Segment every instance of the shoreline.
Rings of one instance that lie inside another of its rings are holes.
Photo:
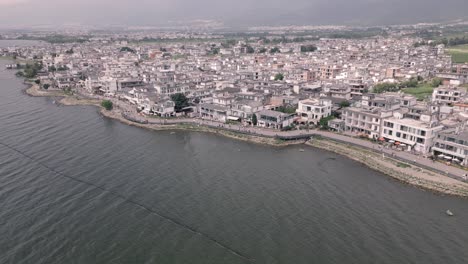
[[[108,118],[116,120],[124,124],[156,131],[184,131],[199,132],[215,134],[242,141],[271,146],[280,147],[303,144],[318,149],[327,150],[359,162],[371,169],[382,173],[398,181],[424,190],[428,190],[440,194],[468,198],[468,184],[438,173],[428,170],[416,165],[403,162],[387,157],[383,158],[375,152],[329,139],[315,138],[308,141],[303,140],[289,141],[280,140],[270,137],[264,137],[256,135],[249,135],[227,130],[214,128],[202,125],[184,123],[167,125],[153,124],[144,124],[131,121],[124,117],[119,109],[114,109],[109,111],[104,109],[100,104],[100,99],[87,99],[81,98],[77,95],[70,95],[58,90],[48,91],[41,90],[36,83],[27,83],[31,86],[25,90],[26,94],[33,97],[60,97],[59,103],[66,106],[87,105],[98,107],[101,115]]]
[[[120,122],[127,125],[143,128],[155,131],[172,131],[176,130],[183,131],[199,132],[210,133],[220,135],[234,139],[253,143],[279,147],[292,145],[305,144],[304,140],[290,141],[284,141],[269,137],[256,136],[239,133],[232,131],[217,129],[202,125],[190,124],[185,123],[177,124],[159,125],[161,124],[145,124],[136,122],[129,120],[123,116],[120,110],[114,109],[109,111],[103,108],[100,104],[101,100],[97,99],[84,99],[74,95],[70,95],[58,90],[46,91],[40,89],[36,83],[27,83],[31,86],[24,90],[26,94],[33,97],[58,97],[62,98],[57,102],[62,105],[69,106],[85,105],[98,107],[102,116],[119,121]]]
[[[321,139],[315,138],[305,144],[315,148],[329,151],[356,161],[366,166],[371,169],[382,173],[393,179],[420,189],[427,190],[439,194],[455,196],[464,198],[468,198],[468,184],[435,172],[428,170],[416,165],[403,162],[387,156],[384,158],[378,153],[351,145],[327,139]]]

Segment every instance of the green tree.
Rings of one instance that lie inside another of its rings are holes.
[[[345,100],[345,101],[340,102],[339,105],[341,108],[349,107],[350,106],[350,102]]]
[[[40,84],[40,80],[38,79],[37,78],[34,82],[37,84]]]
[[[335,117],[331,115],[330,116],[321,118],[319,122],[320,127],[324,129],[328,129],[328,122],[334,119]]]
[[[297,108],[297,104],[296,106],[281,106],[276,110],[279,112],[290,114],[292,114],[296,113]]]
[[[438,78],[434,78],[431,82],[431,86],[435,88],[439,87],[442,83],[442,79]]]
[[[65,53],[68,54],[73,54],[74,52],[73,48],[71,48],[71,49],[66,51]]]
[[[267,52],[267,49],[265,48],[261,48],[259,51],[259,53],[263,53]]]
[[[43,87],[43,89],[47,90],[50,86],[49,84],[44,84]]]
[[[179,112],[184,108],[188,106],[189,106],[188,99],[185,95],[181,93],[176,93],[178,94],[174,94],[171,96],[171,100],[175,103],[175,109],[178,113]]]
[[[373,92],[377,93],[390,92],[394,92],[399,90],[399,87],[394,83],[390,83],[386,82],[384,83],[380,83],[375,85],[373,89]]]
[[[53,66],[49,66],[48,69],[49,72],[55,72],[57,70],[55,66],[51,65]]]
[[[121,49],[120,47],[120,52],[128,52],[135,53],[135,50],[131,48],[127,47],[122,47]]]
[[[108,100],[104,100],[101,102],[101,106],[105,108],[105,109],[109,111],[113,109],[113,105],[112,101]]]
[[[272,54],[276,53],[280,53],[280,49],[277,47],[273,47],[275,48],[270,49],[270,53]]]
[[[252,119],[252,123],[255,127],[256,126],[258,122],[256,114],[253,114]]]
[[[279,73],[275,75],[274,80],[276,81],[280,80],[278,81],[282,81],[284,79],[284,75],[280,73]]]
[[[411,79],[405,82],[401,83],[400,88],[407,87],[408,87],[412,88],[417,87],[418,83],[417,78],[411,78]]]
[[[300,47],[301,52],[313,52],[317,50],[317,47],[313,45],[304,45]]]
[[[208,53],[211,55],[215,55],[219,54],[220,50],[220,48],[214,47],[212,47],[210,51]]]
[[[24,77],[31,79],[32,78],[36,77],[38,71],[42,69],[42,64],[37,62],[33,64],[26,64],[24,68]]]
[[[24,77],[24,75],[23,71],[18,71],[18,73],[17,71],[15,75],[18,77]]]
[[[246,47],[246,52],[250,54],[254,53],[255,51],[253,47],[249,46]]]
[[[33,68],[26,68],[24,71],[24,77],[28,78],[32,78],[36,77],[37,73],[37,70]]]

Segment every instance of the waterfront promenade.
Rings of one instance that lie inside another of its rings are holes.
[[[134,107],[124,102],[113,100],[117,111],[121,111],[122,115],[147,122],[148,124],[163,125],[172,125],[183,124],[201,126],[244,134],[270,138],[287,139],[300,139],[304,140],[311,139],[315,137],[320,137],[346,144],[349,144],[371,150],[383,157],[390,157],[407,163],[416,165],[426,169],[431,170],[458,180],[468,182],[464,175],[468,173],[466,170],[429,159],[414,153],[387,148],[384,146],[372,141],[358,138],[351,135],[337,133],[315,129],[305,130],[280,131],[276,130],[249,126],[244,126],[240,124],[228,124],[197,118],[156,118],[146,117],[137,113]]]

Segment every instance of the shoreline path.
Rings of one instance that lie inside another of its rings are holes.
[[[348,144],[364,148],[382,156],[388,157],[421,167],[463,182],[468,182],[466,176],[468,173],[466,170],[434,161],[425,157],[408,152],[391,149],[375,143],[371,141],[357,138],[349,135],[313,129],[307,130],[303,130],[281,131],[257,127],[244,126],[240,124],[227,124],[199,118],[153,118],[143,116],[137,112],[135,106],[117,99],[100,96],[95,95],[91,96],[81,91],[78,93],[83,97],[91,99],[110,100],[114,103],[114,111],[121,114],[124,118],[130,121],[140,120],[148,123],[146,124],[163,125],[170,125],[185,124],[202,126],[256,136],[272,138],[298,138],[305,139],[309,138],[320,137],[341,143]]]

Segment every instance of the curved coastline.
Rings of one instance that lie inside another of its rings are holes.
[[[61,97],[59,103],[66,106],[87,105],[99,107],[102,116],[117,120],[124,124],[157,131],[170,131],[179,130],[212,133],[238,140],[246,141],[258,144],[264,144],[278,147],[291,145],[304,144],[308,146],[336,153],[361,163],[372,169],[380,172],[394,179],[399,181],[421,189],[431,191],[438,194],[455,196],[464,198],[468,198],[468,183],[457,180],[436,172],[425,169],[414,164],[410,165],[400,161],[388,157],[382,158],[379,154],[372,151],[329,139],[314,139],[306,141],[302,140],[290,141],[283,141],[270,137],[255,135],[250,135],[222,129],[218,129],[193,123],[193,124],[184,123],[163,125],[159,124],[146,124],[132,121],[124,117],[121,111],[117,109],[107,111],[100,104],[100,100],[96,99],[86,99],[79,96],[66,94],[59,90],[47,91],[41,90],[35,83],[29,83],[30,87],[25,90],[26,95],[37,97]]]
[[[288,142],[269,137],[265,137],[257,135],[249,135],[226,130],[218,129],[202,125],[185,123],[160,125],[152,123],[148,124],[131,121],[123,116],[121,110],[115,109],[109,111],[103,108],[100,104],[100,100],[96,99],[90,99],[82,98],[78,96],[65,94],[64,92],[56,90],[50,91],[46,91],[39,89],[38,85],[32,83],[28,83],[30,87],[29,87],[23,91],[28,95],[34,97],[55,97],[62,98],[57,102],[62,105],[69,106],[85,105],[98,107],[101,115],[118,121],[127,125],[158,131],[172,131],[176,130],[198,132],[203,132],[216,134],[235,139],[260,144],[264,144],[272,146],[286,146],[290,145],[305,144],[304,140],[292,141],[288,141]]]

